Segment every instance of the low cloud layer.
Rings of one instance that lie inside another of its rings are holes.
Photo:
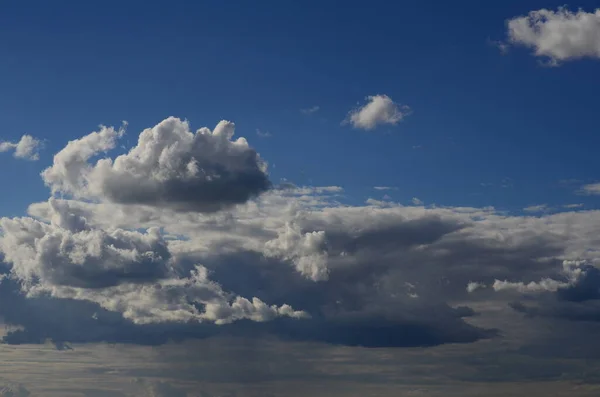
[[[355,128],[370,130],[382,125],[396,125],[411,113],[411,110],[408,106],[395,103],[388,95],[373,95],[366,98],[367,102],[366,104],[353,110],[349,113],[345,122],[349,123]]]
[[[39,150],[41,147],[41,141],[29,135],[23,135],[18,142],[0,141],[0,152],[4,152],[13,151],[13,156],[16,158],[30,160],[39,160]]]
[[[546,9],[532,11],[527,15],[513,18],[508,21],[508,35],[510,42],[533,49],[535,56],[543,57],[549,60],[551,64],[556,65],[562,62],[584,58],[600,58],[600,9],[590,12],[582,10],[572,11],[566,8],[559,8],[555,11]]]

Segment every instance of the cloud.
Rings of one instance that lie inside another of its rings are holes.
[[[396,190],[397,190],[397,188],[388,186],[375,186],[372,188],[379,191]]]
[[[556,11],[545,9],[530,12],[525,16],[521,16],[510,19],[507,24],[508,36],[511,43],[532,48],[535,56],[547,58],[551,65],[557,65],[561,62],[585,58],[600,58],[600,8],[591,13],[580,9],[575,12],[561,6]]]
[[[375,95],[366,97],[367,104],[352,110],[344,122],[349,123],[355,128],[367,130],[372,130],[378,126],[386,124],[391,125],[396,125],[407,116],[411,114],[411,110],[408,106],[396,104],[391,98],[386,95]]]
[[[192,134],[187,123],[171,116],[152,128],[144,130],[139,137],[138,144],[126,154],[117,157],[100,159],[94,165],[87,162],[99,152],[114,149],[117,138],[124,132],[105,127],[83,138],[71,142],[55,156],[53,165],[42,173],[44,180],[54,193],[61,192],[72,194],[76,197],[93,197],[123,204],[168,207],[180,211],[214,212],[229,206],[242,203],[270,188],[265,164],[243,137],[233,141],[234,124],[226,121],[221,121],[213,131],[204,127]]]
[[[486,285],[482,283],[476,282],[469,282],[467,285],[467,292],[471,293],[479,289],[486,288]]]
[[[320,107],[318,106],[312,106],[312,107],[299,110],[302,111],[300,112],[306,115],[310,115],[315,113],[319,111],[320,109]]]
[[[523,211],[533,213],[544,212],[549,210],[549,208],[547,204],[541,204],[539,205],[534,205],[523,208]]]
[[[527,305],[545,310],[565,304],[589,316],[600,300],[593,292],[600,284],[593,271],[600,263],[600,211],[574,211],[533,216],[511,216],[488,207],[403,206],[394,202],[370,200],[364,205],[346,204],[340,186],[297,186],[287,183],[250,195],[235,205],[227,194],[214,194],[212,181],[179,180],[185,162],[200,153],[207,170],[233,167],[242,174],[258,169],[265,179],[259,157],[244,140],[239,145],[231,140],[232,124],[223,123],[213,131],[192,134],[184,121],[169,119],[141,133],[138,145],[128,153],[112,159],[96,159],[104,152],[108,155],[124,131],[107,127],[67,144],[42,176],[55,195],[47,201],[30,204],[28,216],[1,219],[0,247],[2,278],[0,285],[0,317],[12,328],[3,339],[7,343],[77,343],[102,341],[147,344],[220,335],[254,338],[274,336],[280,339],[367,346],[429,346],[447,343],[468,343],[497,335],[492,326],[477,326],[469,320],[480,306],[504,306],[527,294]],[[123,177],[151,179],[149,191],[160,190],[160,200],[114,200],[109,181]],[[198,183],[213,202],[200,205],[165,181],[174,181],[195,190]],[[244,176],[232,184],[250,192]],[[583,261],[584,265],[564,268],[567,261]],[[195,149],[195,138],[209,144]],[[240,155],[248,160],[238,163]]]
[[[417,197],[413,197],[411,201],[414,205],[420,206],[424,205],[424,202],[418,198]]]
[[[187,397],[188,393],[184,390],[180,388],[176,387],[169,383],[163,381],[149,382],[142,379],[136,379],[136,383],[143,389],[141,397]]]
[[[256,135],[260,138],[268,138],[272,137],[272,134],[270,132],[266,131],[262,131],[258,129],[256,131]]]
[[[582,186],[578,192],[579,193],[585,195],[600,195],[600,183],[590,183],[592,184],[587,184]]]
[[[498,49],[502,55],[506,55],[509,52],[510,48],[510,44],[500,40],[489,40],[488,43]]]
[[[581,208],[585,205],[582,203],[575,203],[571,204],[566,204],[562,206],[563,208],[572,209]]]
[[[6,384],[4,385],[0,385],[0,396],[5,397],[27,397],[32,394],[22,385],[18,384]]]
[[[39,160],[39,150],[42,145],[41,141],[29,135],[23,135],[19,141],[15,143],[6,141],[0,141],[0,152],[5,152],[9,151],[14,150],[13,156],[17,158],[29,160]]]

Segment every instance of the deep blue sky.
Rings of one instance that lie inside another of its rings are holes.
[[[597,198],[574,195],[577,186],[560,187],[560,179],[578,179],[585,183],[600,180],[597,151],[600,140],[597,125],[600,85],[598,61],[570,62],[556,68],[543,67],[528,49],[514,48],[506,56],[488,42],[505,38],[505,20],[541,8],[557,8],[563,1],[353,1],[264,1],[145,2],[19,1],[1,2],[0,16],[0,140],[16,140],[25,132],[46,141],[39,162],[18,161],[6,153],[0,154],[0,184],[12,188],[0,198],[4,216],[22,213],[30,202],[45,200],[49,194],[38,174],[67,141],[91,132],[99,124],[118,125],[122,119],[130,122],[125,143],[131,147],[138,132],[171,115],[189,119],[193,128],[214,127],[221,118],[237,123],[237,136],[245,136],[269,163],[273,182],[283,178],[299,184],[344,186],[351,202],[383,196],[371,186],[397,186],[389,195],[404,203],[416,196],[430,204],[492,206],[514,210],[533,204],[586,203],[587,208],[596,208]],[[400,124],[366,132],[340,124],[347,113],[368,95],[385,94],[415,111]],[[592,11],[598,1],[580,1],[576,6]],[[308,116],[299,110],[319,105],[320,111]],[[256,129],[272,133],[270,138],[257,137]],[[504,178],[512,178],[511,187],[500,187]]]

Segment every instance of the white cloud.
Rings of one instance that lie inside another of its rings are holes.
[[[414,205],[420,206],[424,205],[424,202],[418,198],[417,197],[413,197],[412,200],[411,200]]]
[[[270,132],[266,131],[261,131],[260,129],[256,129],[256,135],[260,138],[268,138],[272,137],[272,134]]]
[[[39,150],[42,145],[41,141],[29,135],[23,135],[19,141],[17,142],[0,141],[0,152],[5,152],[9,151],[14,150],[13,156],[16,158],[31,160],[39,160]]]
[[[324,231],[315,231],[304,233],[301,232],[296,224],[288,223],[278,232],[278,238],[268,241],[265,245],[265,255],[276,257],[280,257],[293,263],[299,273],[306,277],[315,281],[323,281],[328,279],[327,256],[325,249],[326,236]]]
[[[582,203],[574,203],[572,204],[567,204],[563,205],[563,208],[571,209],[580,208],[581,208],[585,205]]]
[[[308,115],[313,114],[319,111],[320,109],[320,107],[318,106],[311,106],[313,107],[302,109],[301,108],[301,113]]]
[[[511,43],[533,48],[535,56],[548,58],[551,64],[555,65],[561,62],[583,58],[600,58],[600,8],[591,13],[580,9],[574,12],[562,7],[555,11],[546,9],[532,11],[526,16],[521,16],[513,18],[508,21],[508,36]]]
[[[349,123],[354,127],[367,130],[371,130],[380,125],[388,124],[389,125],[396,125],[407,116],[411,113],[411,109],[407,106],[395,103],[388,95],[375,95],[365,98],[368,102],[363,106],[350,111],[347,118],[344,122]]]
[[[479,289],[487,288],[485,287],[487,286],[483,283],[477,282],[469,282],[467,285],[467,289],[466,287],[467,292],[471,293]]]
[[[579,193],[587,195],[600,195],[600,183],[593,183],[589,184],[583,185],[579,191]]]
[[[397,190],[397,188],[388,186],[374,186],[373,189],[381,191],[393,190]]]

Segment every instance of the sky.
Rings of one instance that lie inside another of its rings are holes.
[[[596,162],[600,50],[600,3],[591,0],[566,5],[557,1],[405,1],[289,2],[29,1],[0,3],[0,185],[0,320],[4,326],[0,348],[0,396],[278,397],[283,396],[596,396],[600,387],[600,233],[600,176]]]

